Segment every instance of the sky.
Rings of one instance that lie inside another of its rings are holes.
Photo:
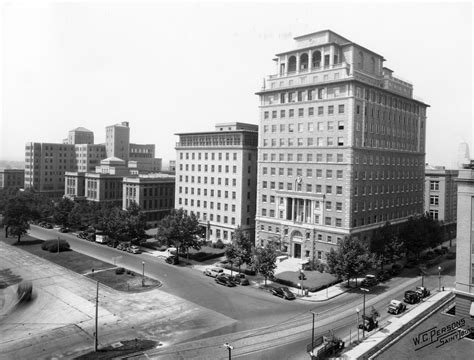
[[[96,144],[105,142],[105,127],[128,120],[131,128],[131,143],[156,143],[156,156],[167,162],[175,158],[176,133],[213,130],[216,123],[237,121],[259,124],[259,99],[255,93],[261,89],[265,77],[276,72],[274,54],[296,48],[293,37],[321,30],[329,29],[385,57],[384,66],[394,70],[394,75],[414,84],[414,95],[430,105],[427,115],[426,163],[455,167],[459,142],[467,142],[474,158],[472,99],[472,20],[473,8],[471,2],[314,2],[224,2],[94,1],[38,1],[3,1],[1,17],[1,83],[0,160],[24,160],[25,142],[62,142],[70,130],[82,126],[94,132]]]

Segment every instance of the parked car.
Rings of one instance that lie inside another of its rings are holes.
[[[213,277],[217,277],[218,275],[223,273],[223,269],[217,268],[213,267],[215,268],[207,268],[203,271],[204,275],[210,276]]]
[[[166,263],[174,265],[178,264],[178,257],[173,255],[172,256],[168,256],[165,260]]]
[[[250,284],[248,279],[247,278],[245,274],[239,273],[238,273],[235,277],[237,283],[243,286],[246,286]]]
[[[383,270],[378,273],[376,277],[377,281],[382,282],[389,280],[391,278],[391,274],[390,271],[386,270]]]
[[[138,254],[141,253],[140,247],[135,245],[132,245],[130,248],[130,252],[134,254]]]
[[[406,310],[406,305],[402,302],[398,300],[391,300],[391,301],[388,307],[388,313],[390,313],[396,315],[400,314],[401,313]]]
[[[217,283],[228,287],[234,287],[236,286],[234,282],[228,277],[224,275],[220,275],[216,277],[215,280]]]
[[[405,292],[404,297],[404,302],[408,303],[409,304],[415,304],[419,302],[420,300],[420,296],[417,292],[412,290],[409,290]]]
[[[456,259],[456,253],[454,252],[448,252],[446,256],[446,259]]]
[[[377,280],[375,276],[376,275],[372,275],[368,274],[368,276],[367,274],[363,280],[362,279],[361,286],[364,287],[371,287],[376,285],[377,284]]]
[[[290,291],[287,287],[276,287],[278,288],[273,288],[271,289],[271,293],[276,296],[281,297],[288,300],[292,300],[296,298],[295,294]]]
[[[70,231],[71,230],[67,227],[62,227],[58,230],[62,233],[66,233]]]
[[[116,248],[118,250],[123,250],[123,247],[126,245],[123,243],[119,243]]]
[[[430,294],[430,290],[425,287],[419,286],[417,286],[415,291],[419,294],[420,298],[422,299],[429,296]]]
[[[399,275],[401,272],[403,268],[401,264],[395,263],[397,264],[393,264],[391,270],[391,274],[394,276]]]
[[[442,246],[441,249],[444,255],[445,254],[449,252],[449,248],[446,246]]]
[[[359,329],[363,329],[366,331],[371,331],[376,328],[378,327],[378,321],[373,317],[368,316],[366,315],[362,315],[362,324],[361,322],[358,326]]]
[[[43,227],[49,229],[53,229],[53,225],[49,223],[45,223]]]

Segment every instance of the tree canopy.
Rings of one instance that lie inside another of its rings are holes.
[[[331,250],[327,257],[327,263],[330,272],[334,274],[340,279],[347,280],[349,285],[349,280],[364,274],[368,270],[373,268],[375,264],[375,256],[369,252],[368,244],[358,238],[349,236],[343,240],[337,250],[331,249]]]
[[[370,244],[370,250],[375,254],[380,265],[382,270],[385,263],[389,262],[393,260],[396,254],[398,254],[402,251],[403,247],[403,243],[396,235],[394,227],[387,221],[386,223],[374,232],[374,235]]]
[[[254,265],[257,272],[264,276],[265,280],[265,287],[267,284],[267,278],[274,275],[274,272],[276,268],[276,258],[277,256],[275,248],[269,243],[264,247],[255,249],[254,260]]]

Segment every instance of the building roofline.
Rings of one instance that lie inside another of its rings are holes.
[[[174,135],[180,136],[183,135],[209,135],[226,134],[245,133],[258,134],[258,130],[256,131],[254,130],[241,129],[237,130],[215,131],[200,132],[182,133],[175,133]]]

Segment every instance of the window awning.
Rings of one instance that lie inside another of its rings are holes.
[[[474,317],[474,302],[471,302],[470,311],[469,313],[471,317]]]

